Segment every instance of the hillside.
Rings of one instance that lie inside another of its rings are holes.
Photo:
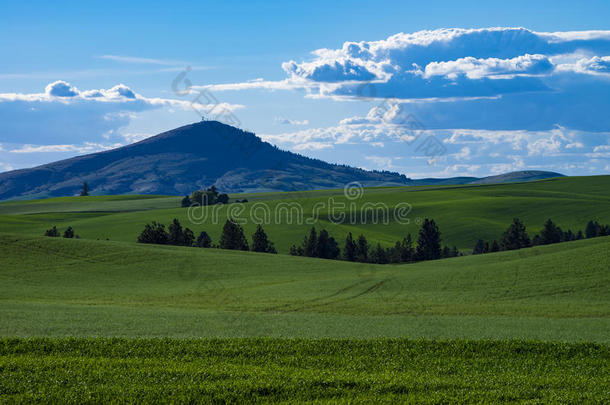
[[[244,252],[148,245],[107,241],[73,240],[0,234],[0,336],[162,336],[181,337],[226,336],[354,337],[505,338],[608,342],[610,323],[610,276],[607,269],[610,258],[610,237],[599,238],[520,250],[403,265],[374,265]]]
[[[356,181],[365,186],[379,186],[442,184],[463,184],[477,182],[525,181],[562,176],[555,172],[519,172],[500,178],[496,176],[483,179],[469,177],[463,178],[412,180],[399,173],[368,171],[343,165],[331,164],[279,149],[263,141],[254,134],[214,121],[204,121],[178,128],[120,148],[72,158],[32,168],[0,173],[0,200],[15,198],[37,198],[78,195],[84,181],[88,182],[92,194],[100,195],[133,194],[151,194],[184,195],[198,189],[215,185],[224,192],[290,191],[341,188],[348,183]]]
[[[313,224],[304,221],[317,217],[316,228],[324,227],[342,243],[348,232],[358,235],[364,233],[370,242],[390,246],[408,234],[416,236],[421,218],[433,218],[439,225],[444,245],[457,246],[460,250],[471,251],[478,238],[487,240],[498,239],[515,216],[522,219],[531,235],[540,231],[545,220],[550,218],[565,230],[582,231],[590,219],[610,224],[610,176],[587,177],[566,177],[535,182],[484,185],[365,188],[360,199],[347,200],[342,189],[313,191],[240,194],[231,195],[231,200],[248,198],[241,213],[236,212],[233,204],[205,209],[196,215],[209,215],[205,221],[190,220],[188,210],[180,207],[180,197],[154,196],[113,196],[67,197],[38,200],[0,203],[0,227],[3,231],[38,236],[55,224],[62,230],[71,225],[81,237],[91,239],[108,239],[117,241],[134,242],[146,223],[157,221],[167,224],[174,218],[197,233],[205,230],[218,242],[223,224],[231,211],[233,217],[245,219],[244,228],[249,238],[257,227],[250,214],[263,203],[270,214],[264,228],[280,253],[287,253],[291,244],[300,243]],[[391,215],[387,224],[382,221],[362,220],[362,213],[373,204],[384,203]],[[355,220],[342,223],[332,223],[330,202],[338,208],[332,210],[336,216],[355,211]],[[397,221],[393,215],[395,207],[407,202],[411,207],[405,221]],[[302,218],[290,220],[285,210],[281,211],[288,204],[301,208]],[[212,211],[218,215],[212,220]]]
[[[87,180],[93,194],[155,194],[182,195],[213,184],[225,192],[277,190],[302,190],[322,188],[336,188],[352,181],[358,181],[368,185],[385,184],[407,184],[407,177],[398,174],[372,172],[346,166],[334,165],[278,149],[251,133],[214,121],[205,121],[181,127],[124,147],[60,161],[30,169],[18,170],[0,174],[0,200],[18,196],[55,196],[78,195],[83,182]]]

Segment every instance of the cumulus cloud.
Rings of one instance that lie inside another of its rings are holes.
[[[108,139],[107,133],[116,133],[118,129],[127,126],[136,113],[162,108],[177,108],[185,110],[210,111],[233,111],[244,106],[224,103],[207,104],[182,100],[153,97],[145,97],[122,83],[106,89],[98,89],[82,90],[67,82],[60,80],[47,84],[43,93],[0,93],[0,142],[42,145],[79,145],[85,142],[97,142]]]

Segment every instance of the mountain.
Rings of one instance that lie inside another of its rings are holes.
[[[227,192],[282,191],[340,188],[350,182],[357,181],[366,186],[386,185],[464,184],[487,181],[492,178],[463,177],[450,179],[432,179],[412,180],[401,174],[383,171],[368,171],[343,165],[335,165],[282,150],[262,140],[253,134],[215,121],[204,121],[171,130],[130,145],[102,152],[72,158],[32,168],[0,173],[0,200],[14,198],[78,195],[84,181],[88,182],[92,194],[156,194],[183,195],[214,184],[219,190]],[[561,174],[547,172],[518,172],[522,175],[508,174],[500,181],[526,181],[535,173],[535,178],[555,177]]]

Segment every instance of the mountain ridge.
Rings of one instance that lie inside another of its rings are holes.
[[[448,179],[429,179],[413,180],[402,174],[384,171],[369,171],[344,165],[333,164],[280,149],[262,140],[254,134],[216,121],[203,121],[167,131],[132,144],[109,150],[74,157],[31,168],[0,173],[0,200],[13,198],[75,195],[79,192],[83,182],[87,181],[93,194],[158,194],[181,195],[213,185],[225,192],[290,191],[343,187],[347,183],[356,181],[365,186],[385,186],[443,184],[467,184],[492,178],[463,177]],[[503,182],[518,178],[522,181],[532,177],[536,179],[563,176],[553,172],[528,172],[525,176],[508,176]]]

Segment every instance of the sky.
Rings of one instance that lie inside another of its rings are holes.
[[[548,170],[570,175],[609,174],[610,166],[610,2],[598,1],[475,1],[413,1],[203,2],[114,2],[1,2],[0,16],[0,171],[14,170],[120,146],[202,119],[215,119],[248,130],[283,149],[335,163],[402,173],[412,178],[492,175],[515,170]]]

